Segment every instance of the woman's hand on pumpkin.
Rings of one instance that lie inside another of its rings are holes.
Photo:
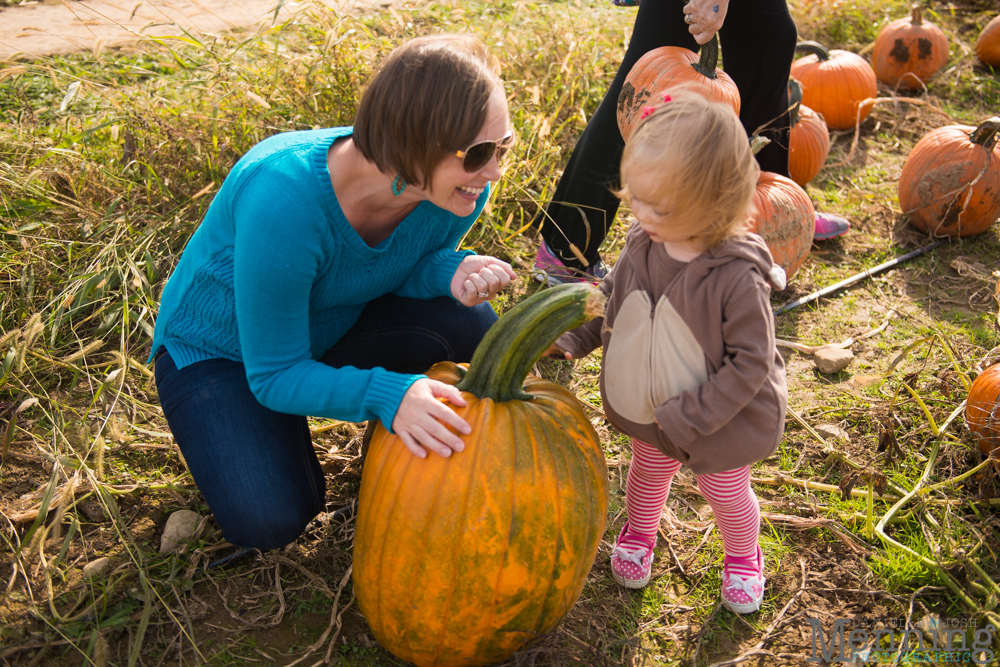
[[[476,255],[471,255],[464,258],[452,278],[450,287],[453,297],[463,304],[470,307],[480,304],[493,298],[512,281],[517,277],[509,263],[493,257]]]
[[[392,422],[393,430],[413,454],[424,459],[428,450],[446,458],[454,452],[462,452],[465,442],[448,427],[464,435],[471,433],[470,425],[441,399],[463,408],[467,404],[457,387],[428,378],[423,378],[414,382],[405,393]]]
[[[683,9],[685,22],[689,23],[689,31],[700,46],[710,41],[721,28],[724,22],[728,9],[729,0],[690,0]]]

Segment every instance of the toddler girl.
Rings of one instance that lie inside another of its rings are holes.
[[[690,89],[677,89],[664,96],[662,104],[646,107],[624,150],[621,165],[622,189],[616,194],[631,205],[636,221],[627,234],[626,245],[602,289],[609,295],[605,315],[561,336],[549,352],[573,360],[603,344],[601,387],[604,412],[616,427],[632,437],[633,454],[626,485],[627,520],[610,559],[615,580],[625,588],[640,588],[648,584],[660,519],[673,477],[683,463],[695,473],[699,488],[712,508],[725,550],[722,587],[722,604],[738,614],[760,610],[765,579],[763,556],[759,546],[759,503],[750,485],[751,465],[773,454],[783,433],[787,394],[784,363],[776,348],[769,282],[782,290],[785,273],[775,264],[762,238],[745,230],[759,169],[737,115],[727,106],[709,101]]]

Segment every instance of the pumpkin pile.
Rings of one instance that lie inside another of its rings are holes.
[[[994,450],[1000,448],[1000,364],[994,364],[983,371],[973,382],[969,391],[964,415],[966,424],[983,453],[988,456]]]
[[[554,628],[577,601],[605,530],[609,491],[607,469],[598,436],[577,398],[565,388],[527,373],[556,337],[603,311],[603,295],[589,284],[564,284],[538,293],[509,310],[487,333],[467,368],[448,362],[436,364],[426,373],[431,378],[458,386],[469,405],[455,410],[473,427],[463,451],[446,458],[434,455],[420,460],[379,423],[372,438],[363,469],[354,551],[354,588],[361,610],[380,644],[401,659],[423,667],[472,667],[499,662]]]

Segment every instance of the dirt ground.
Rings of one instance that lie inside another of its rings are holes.
[[[36,58],[81,51],[95,51],[127,47],[146,37],[182,36],[184,31],[209,34],[233,28],[279,24],[294,17],[302,8],[302,3],[269,0],[43,0],[0,8],[0,62],[20,57]],[[335,12],[361,11],[398,4],[399,0],[322,0],[323,4]]]

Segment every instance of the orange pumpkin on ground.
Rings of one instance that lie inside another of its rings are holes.
[[[872,52],[872,66],[878,80],[888,86],[905,90],[919,90],[947,63],[949,56],[949,42],[943,31],[933,23],[923,20],[919,6],[914,4],[910,17],[895,20],[882,29],[876,39]]]
[[[978,58],[985,64],[995,68],[1000,69],[1000,15],[990,21],[984,28],[977,39],[975,46],[975,51]]]
[[[668,46],[651,50],[641,57],[627,75],[617,102],[617,118],[621,136],[627,141],[633,126],[641,116],[642,108],[672,85],[681,84],[692,84],[709,99],[731,105],[738,116],[740,109],[740,95],[735,83],[727,74],[717,67],[718,57],[718,37],[714,38],[702,47],[699,55],[685,48]]]
[[[477,349],[467,371],[451,362],[435,364],[426,375],[459,388],[469,405],[455,410],[473,427],[462,451],[445,458],[433,453],[420,460],[379,423],[372,438],[363,468],[354,546],[354,588],[361,610],[380,644],[401,659],[423,667],[472,667],[499,662],[555,627],[578,600],[605,531],[609,486],[605,457],[597,435],[579,401],[565,388],[526,373],[559,334],[602,312],[603,296],[593,286],[577,283],[544,290],[514,306],[493,325]]]
[[[802,96],[802,88],[798,81],[791,79],[789,83],[790,125],[788,167],[791,178],[798,184],[803,187],[817,175],[824,165],[829,153],[830,145],[829,131],[822,115],[801,104]]]
[[[790,75],[801,83],[803,90],[802,103],[823,116],[829,128],[835,130],[853,129],[856,123],[864,120],[869,114],[874,105],[873,101],[877,94],[877,80],[874,72],[866,60],[857,54],[843,50],[828,50],[817,42],[808,41],[799,43],[796,47],[796,51],[805,51],[810,54],[796,60],[792,63]]]
[[[982,452],[987,456],[994,450],[1000,448],[1000,364],[994,364],[986,369],[973,381],[968,394],[965,412],[965,422]]]
[[[963,125],[951,125],[932,130],[919,140],[906,159],[898,183],[898,197],[901,208],[913,226],[940,236],[964,237],[981,233],[990,227],[1000,216],[1000,117],[991,117],[977,128]]]
[[[749,219],[750,231],[759,234],[767,244],[776,263],[783,268],[789,281],[804,263],[810,250],[815,230],[815,211],[812,203],[804,189],[792,180],[776,173],[761,171],[753,199],[755,212]]]

